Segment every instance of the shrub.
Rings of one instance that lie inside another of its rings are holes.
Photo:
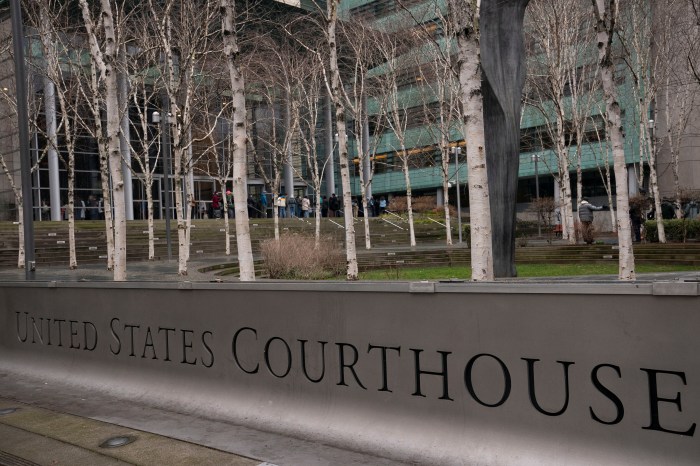
[[[676,219],[664,220],[663,222],[667,241],[676,241],[683,242],[687,239],[700,238],[700,220]],[[653,220],[644,222],[647,240],[651,242],[658,242],[657,222]]]
[[[431,212],[435,210],[437,206],[437,200],[436,196],[422,196],[418,197],[414,197],[412,200],[412,207],[415,212]]]
[[[437,206],[437,200],[436,196],[417,196],[412,198],[412,208],[414,212],[427,213],[444,212],[442,206]],[[397,212],[407,212],[407,196],[393,196],[389,202],[388,209]],[[456,210],[450,205],[450,212],[456,216]]]
[[[272,239],[265,240],[261,244],[261,251],[264,261],[264,267],[270,278],[277,279],[302,280],[316,280],[336,277],[344,273],[346,263],[344,254],[339,243],[330,237],[322,237],[318,248],[314,249],[314,236],[286,233],[281,235],[279,241]]]
[[[412,208],[414,213],[421,213],[436,219],[444,216],[444,210],[442,206],[437,206],[437,200],[436,196],[419,196],[412,198]],[[404,196],[395,196],[389,201],[388,210],[398,213],[407,212],[407,198]],[[449,209],[451,217],[456,217],[457,214],[455,206],[449,205]]]
[[[394,196],[389,201],[387,209],[393,212],[407,212],[407,198],[404,196]]]

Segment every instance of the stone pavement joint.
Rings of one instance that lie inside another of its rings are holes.
[[[261,462],[252,459],[191,443],[95,420],[54,411],[0,398],[0,408],[18,408],[14,412],[0,416],[0,452],[4,452],[11,465],[39,464],[102,465],[152,464],[167,464],[171,466],[195,464],[208,465],[257,466]],[[131,443],[117,448],[104,448],[100,446],[107,440],[119,436],[126,436],[136,439]],[[5,463],[0,455],[0,465]]]

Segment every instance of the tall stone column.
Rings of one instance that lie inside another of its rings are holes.
[[[283,177],[285,189],[285,193],[287,196],[287,209],[289,216],[287,217],[291,217],[291,207],[289,202],[290,198],[294,196],[294,180],[293,161],[292,146],[291,141],[287,144],[283,170]],[[291,111],[290,96],[287,96],[285,104],[285,138],[289,139],[287,132],[290,130],[291,122]]]
[[[57,149],[57,127],[56,104],[55,85],[47,75],[44,79],[44,98],[46,129],[49,142],[47,157],[49,172],[49,194],[50,216],[52,221],[61,221],[61,204],[60,187],[59,164]]]
[[[122,167],[124,187],[125,214],[126,220],[134,220],[132,180],[131,165],[131,150],[129,145],[130,137],[130,129],[128,93],[128,83],[125,75],[121,72],[118,77],[118,95],[120,106],[123,112],[120,123],[121,128],[120,139],[120,149],[122,156]]]
[[[335,183],[334,157],[335,149],[335,144],[333,126],[332,101],[330,95],[327,95],[325,101],[325,110],[326,143],[325,146],[327,161],[325,167],[326,195],[330,197],[331,194],[336,192]]]
[[[363,152],[365,155],[363,162],[363,168],[365,175],[365,180],[369,179],[371,175],[371,154],[369,153],[370,149],[370,143],[369,120],[366,115],[362,126],[363,130]],[[372,186],[370,181],[367,188],[366,196],[368,199],[372,197]],[[365,102],[365,108],[367,108],[367,104]],[[365,187],[361,187],[362,189]]]
[[[521,96],[525,78],[523,27],[524,12],[529,0],[482,0],[480,21],[481,29],[481,54],[483,74],[482,88],[484,111],[485,143],[491,212],[494,271],[494,277],[512,277],[516,275],[515,264],[515,239],[516,201],[519,165]]]
[[[637,170],[641,169],[640,165],[636,164],[631,164],[627,166],[628,176],[628,193],[630,197],[635,196],[639,194],[639,187],[637,174]]]

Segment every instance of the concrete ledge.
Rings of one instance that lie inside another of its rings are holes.
[[[700,295],[700,283],[694,282],[654,282],[652,286],[652,291],[655,296],[696,296]]]

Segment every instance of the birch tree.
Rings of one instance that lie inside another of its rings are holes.
[[[656,20],[653,35],[655,41],[654,53],[660,57],[660,61],[667,67],[667,71],[660,80],[661,96],[654,108],[657,140],[653,147],[659,150],[661,146],[669,152],[673,187],[672,192],[676,218],[682,218],[686,186],[681,179],[688,177],[682,174],[683,152],[688,153],[688,139],[693,137],[697,129],[693,122],[700,96],[700,82],[697,65],[700,54],[700,28],[698,8],[700,4],[697,0],[689,0],[689,5],[684,1],[677,1],[670,5],[665,4],[674,0],[664,0],[658,4],[654,3],[649,7]]]
[[[655,143],[653,130],[659,123],[661,114],[657,103],[661,89],[659,85],[664,86],[671,71],[671,56],[673,52],[671,45],[673,32],[671,21],[672,16],[671,12],[680,6],[680,0],[659,0],[655,2],[657,14],[653,14],[651,4],[644,0],[631,0],[624,12],[624,22],[618,33],[626,52],[623,56],[632,80],[632,92],[636,106],[637,124],[637,134],[642,165],[645,160],[649,168],[649,185],[653,199],[659,243],[665,243],[666,239],[661,206],[661,197],[658,180],[657,165],[658,156],[662,146]],[[640,170],[640,186],[643,181],[644,170]]]
[[[341,88],[342,84],[338,62],[338,47],[336,34],[338,19],[338,7],[340,0],[327,0],[326,5],[326,39],[329,52],[330,90],[331,99],[335,108],[335,121],[338,138],[339,165],[343,197],[343,202],[347,269],[346,276],[347,280],[353,281],[358,279],[358,268],[356,252],[354,221],[352,214],[352,205],[347,136],[345,114],[345,105]]]
[[[401,3],[403,11],[413,20],[418,38],[427,45],[423,52],[427,62],[419,64],[419,81],[429,92],[423,92],[424,121],[436,142],[440,153],[443,196],[443,209],[444,213],[447,245],[453,245],[449,201],[451,141],[456,133],[462,135],[458,125],[460,109],[460,88],[458,73],[457,57],[453,46],[456,38],[455,23],[448,18],[442,2],[435,1],[424,4],[419,8]],[[458,176],[456,167],[453,176]]]
[[[113,263],[114,281],[123,281],[127,279],[126,262],[126,223],[122,159],[119,142],[121,113],[119,106],[117,76],[118,51],[121,38],[117,34],[115,14],[118,10],[116,4],[109,0],[100,0],[99,23],[94,22],[94,13],[86,0],[79,0],[84,25],[87,36],[92,64],[91,84],[93,99],[93,114],[97,128],[101,159],[107,162],[112,188],[110,197],[109,180],[103,170],[102,182],[103,180],[104,205],[107,233],[107,237],[114,237]],[[101,133],[101,103],[104,103],[106,125],[104,138]],[[112,224],[112,207],[114,211],[114,220]],[[100,33],[102,41],[97,37]]]
[[[149,20],[148,15],[142,13],[131,31],[138,46],[133,48],[131,52],[126,54],[125,65],[129,79],[128,94],[129,105],[134,111],[136,118],[131,120],[131,138],[134,142],[129,141],[132,158],[131,167],[138,167],[138,172],[132,168],[133,175],[142,183],[146,197],[146,207],[148,246],[148,260],[155,260],[154,205],[153,190],[157,166],[162,157],[163,150],[161,142],[162,136],[161,129],[162,125],[154,124],[153,120],[154,106],[163,90],[161,76],[153,72],[158,68],[159,58],[159,49],[153,42],[153,36],[146,25]]]
[[[530,44],[534,47],[530,52],[529,84],[533,91],[531,95],[537,97],[528,102],[541,113],[549,138],[553,141],[557,163],[555,179],[561,193],[559,206],[562,219],[562,236],[572,244],[576,243],[570,173],[575,164],[577,173],[577,186],[580,186],[581,172],[581,151],[585,125],[588,119],[594,94],[588,85],[588,76],[591,71],[588,63],[592,28],[587,27],[589,14],[577,0],[537,0],[531,2],[528,7]],[[576,197],[580,198],[580,187]]]
[[[12,159],[17,156],[10,153],[6,147],[0,147],[0,166],[11,190],[16,205],[17,219],[18,246],[17,267],[22,270],[26,265],[26,253],[24,240],[23,199],[21,186],[16,180],[16,171],[11,168]],[[3,125],[2,129],[4,138],[8,136],[5,131],[17,132],[17,95],[14,81],[9,88],[0,87],[0,119],[11,123],[7,126]],[[0,57],[9,56],[12,60],[12,41],[9,37],[4,41],[0,42]],[[38,105],[32,98],[28,102],[31,124],[37,129],[36,119],[38,112]],[[33,174],[38,168],[41,161],[45,158],[46,149],[39,156],[34,164],[29,168]]]
[[[320,248],[321,210],[321,189],[326,165],[325,161],[319,161],[318,153],[319,153],[317,128],[323,111],[321,107],[324,87],[323,83],[322,72],[319,68],[320,64],[313,57],[302,62],[306,66],[301,66],[296,93],[299,99],[292,99],[292,121],[297,122],[298,136],[303,148],[307,173],[306,180],[313,189],[315,201],[314,210],[315,217],[314,228],[315,248]]]
[[[194,202],[192,185],[187,190],[187,199],[182,197],[192,168],[191,154],[193,113],[195,106],[196,89],[200,82],[199,76],[206,73],[204,67],[207,55],[215,45],[213,41],[213,26],[217,11],[215,0],[207,0],[195,2],[179,0],[169,0],[158,4],[153,0],[148,0],[150,18],[153,30],[159,39],[161,52],[163,83],[167,98],[168,108],[162,118],[167,118],[167,127],[170,131],[172,155],[173,185],[178,234],[178,274],[187,276],[187,262],[189,258],[189,231],[191,227],[191,206]]]
[[[617,97],[617,92],[615,80],[615,64],[613,60],[613,37],[615,32],[619,9],[618,0],[592,0],[594,16],[596,22],[597,44],[599,52],[600,74],[606,102],[606,115],[609,122],[606,130],[610,135],[613,157],[616,188],[617,214],[619,254],[619,280],[634,280],[636,276],[631,231],[631,223],[629,213],[629,201],[627,173],[624,150],[624,134],[622,129],[621,112]]]
[[[491,219],[486,161],[483,114],[483,96],[481,90],[480,27],[479,22],[480,0],[449,0],[450,16],[456,31],[458,54],[458,63],[462,110],[462,119],[467,155],[470,213],[471,257],[472,280],[478,281],[494,280]]]
[[[686,0],[680,10],[690,20],[684,24],[684,29],[682,29],[682,38],[684,45],[685,58],[693,80],[700,85],[700,0]],[[678,30],[674,29],[674,32],[679,32]]]
[[[673,193],[676,218],[683,218],[682,200],[684,187],[681,183],[680,168],[681,151],[685,140],[688,136],[688,132],[692,114],[696,107],[699,95],[697,84],[689,80],[679,72],[674,78],[667,76],[664,88],[663,122],[666,127],[665,141],[668,146],[671,157],[671,164],[673,176]]]
[[[250,60],[246,69],[249,76],[247,81],[251,92],[260,96],[263,102],[256,110],[256,134],[259,147],[250,146],[260,175],[272,192],[273,218],[275,239],[279,241],[280,233],[278,201],[281,192],[281,183],[285,164],[291,164],[292,144],[297,137],[298,120],[302,115],[293,109],[300,105],[296,89],[306,84],[299,81],[304,73],[302,69],[306,64],[300,63],[299,55],[290,45],[286,37],[276,39],[266,38],[260,40],[254,52],[250,53]],[[269,172],[264,168],[266,163],[269,167]]]
[[[234,0],[220,0],[220,10],[222,18],[222,32],[224,44],[224,54],[230,75],[233,112],[233,128],[232,132],[233,146],[233,190],[235,209],[237,244],[240,275],[241,281],[255,281],[255,275],[247,207],[247,145],[248,140],[246,122],[245,89],[245,82],[240,65],[240,55],[235,27],[236,12]]]
[[[207,98],[198,99],[200,103],[201,123],[200,132],[206,135],[205,140],[208,144],[197,166],[215,181],[215,186],[220,186],[224,226],[225,255],[231,255],[231,238],[227,183],[233,176],[233,143],[231,139],[230,129],[233,121],[232,106],[229,98],[223,95],[225,90],[218,87],[219,81],[210,75],[209,84],[206,89]]]
[[[50,0],[36,2],[37,11],[29,15],[38,27],[45,64],[43,71],[45,80],[44,98],[52,103],[48,106],[46,121],[48,126],[50,120],[56,118],[56,110],[55,99],[59,98],[60,124],[46,135],[48,144],[63,161],[67,174],[67,202],[66,211],[68,222],[69,268],[74,269],[78,268],[75,240],[75,149],[78,126],[77,121],[81,120],[79,109],[81,94],[76,86],[81,84],[79,77],[81,73],[71,73],[75,66],[69,59],[66,74],[62,72],[59,61],[59,54],[63,51],[72,46],[72,44],[64,44],[60,37],[67,36],[66,28],[60,31],[59,18],[65,13],[60,5]],[[61,152],[58,146],[58,131],[62,131],[65,153],[65,157],[60,156]]]
[[[381,79],[377,77],[371,78],[369,74],[370,69],[376,64],[379,53],[376,52],[383,40],[382,36],[374,31],[360,19],[354,19],[350,21],[340,23],[343,40],[347,45],[348,52],[345,58],[350,64],[351,71],[347,79],[347,86],[342,87],[348,112],[352,119],[355,139],[355,150],[359,176],[359,185],[364,215],[363,220],[365,245],[365,249],[371,249],[370,225],[369,216],[369,201],[374,170],[371,146],[376,146],[380,140],[379,136],[372,139],[369,133],[369,101],[374,98],[372,88]],[[381,109],[375,117],[375,128],[381,126],[383,113]]]
[[[590,146],[595,158],[597,171],[598,171],[602,184],[606,192],[608,205],[613,206],[613,195],[612,176],[610,164],[611,143],[609,134],[604,130],[602,135],[597,123],[593,127],[596,134],[596,142]],[[598,104],[600,118],[603,123],[604,128],[607,128],[609,124],[604,109],[604,102]],[[617,232],[617,216],[614,208],[610,208],[609,213],[613,232]]]
[[[460,108],[460,88],[456,73],[457,69],[457,58],[452,49],[452,41],[454,34],[451,23],[440,17],[440,24],[448,41],[439,41],[433,38],[432,28],[423,28],[423,34],[428,37],[430,46],[429,65],[420,67],[421,81],[430,91],[422,94],[429,97],[424,103],[425,122],[429,124],[429,128],[434,134],[440,154],[440,163],[443,194],[443,206],[447,245],[452,245],[451,218],[449,205],[450,167],[450,157],[453,145],[451,141],[455,134],[461,134],[459,126]],[[454,168],[454,176],[459,176],[457,172],[458,168]]]

